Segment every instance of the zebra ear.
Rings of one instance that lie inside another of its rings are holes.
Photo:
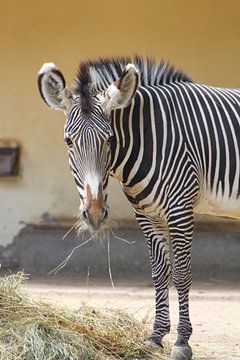
[[[73,95],[71,91],[66,88],[66,83],[63,75],[62,74],[53,63],[45,63],[41,68],[38,75],[38,85],[41,97],[46,104],[51,108],[55,110],[59,110],[66,111],[72,106],[73,100]]]
[[[120,78],[110,85],[105,92],[103,105],[104,105],[107,112],[110,112],[115,109],[120,108],[124,108],[129,105],[136,92],[139,85],[139,76],[138,71],[134,64],[128,64],[123,71]]]

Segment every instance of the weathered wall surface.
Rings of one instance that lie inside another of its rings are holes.
[[[49,111],[42,103],[38,94],[36,83],[36,75],[43,62],[52,61],[63,71],[68,82],[72,82],[79,60],[93,57],[132,54],[137,53],[167,59],[190,74],[197,81],[219,86],[240,87],[239,71],[240,49],[240,1],[207,0],[201,1],[161,1],[157,0],[112,2],[108,0],[102,2],[71,0],[58,2],[42,0],[13,0],[1,3],[0,22],[1,65],[0,110],[0,139],[16,139],[21,145],[21,173],[18,179],[0,179],[0,244],[5,245],[11,242],[13,238],[26,223],[46,222],[46,212],[57,219],[72,218],[78,209],[78,197],[68,167],[65,145],[63,141],[63,131],[64,119],[61,113]],[[117,184],[111,182],[110,191],[110,205],[118,219],[132,219],[132,213]]]
[[[58,279],[62,277],[75,277],[84,284],[89,280],[94,282],[101,279],[105,281],[109,279],[109,265],[111,270],[114,280],[123,280],[127,283],[131,282],[148,280],[151,285],[151,272],[147,246],[142,231],[133,227],[124,226],[116,231],[116,236],[110,235],[109,240],[109,250],[107,240],[93,239],[79,248],[79,245],[88,239],[76,238],[73,231],[62,240],[68,229],[67,227],[53,226],[35,226],[27,226],[13,242],[0,252],[0,261],[3,271],[13,270],[17,271],[22,269],[33,277],[42,277],[48,282],[56,275]],[[228,223],[227,225],[219,223],[214,225],[205,223],[196,225],[192,250],[192,269],[193,279],[214,280],[240,281],[240,245],[240,224]],[[70,253],[72,254],[69,260],[63,265],[64,260],[68,258]],[[47,277],[48,272],[51,276]]]

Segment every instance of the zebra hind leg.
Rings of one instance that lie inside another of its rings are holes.
[[[189,315],[189,292],[192,280],[191,269],[191,247],[193,231],[193,214],[191,209],[187,210],[185,209],[181,212],[178,208],[178,213],[176,213],[169,218],[169,231],[172,242],[173,254],[173,269],[172,273],[173,281],[178,293],[179,310],[178,338],[173,347],[170,360],[190,360],[192,357],[192,350],[188,343],[190,337],[192,333],[192,327]]]

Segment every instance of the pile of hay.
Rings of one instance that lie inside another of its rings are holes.
[[[127,314],[118,310],[103,309],[99,310],[90,307],[82,306],[75,310],[38,300],[31,300],[21,289],[21,284],[26,277],[21,273],[5,277],[0,280],[0,360],[14,360],[18,359],[31,360],[102,360],[125,359],[154,359],[154,354],[145,343],[146,336],[144,323],[139,323]]]

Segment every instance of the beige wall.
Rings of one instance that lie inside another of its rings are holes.
[[[0,21],[1,79],[0,138],[17,139],[22,145],[21,168],[21,177],[17,179],[0,179],[0,244],[8,244],[25,223],[37,222],[41,221],[42,214],[46,212],[56,217],[71,217],[77,212],[78,198],[68,167],[65,146],[62,139],[64,118],[61,113],[51,112],[41,102],[36,85],[36,75],[43,62],[54,61],[63,72],[68,82],[72,81],[80,59],[109,55],[124,55],[137,53],[167,59],[190,74],[197,81],[220,86],[240,87],[239,67],[240,53],[240,1],[201,0],[163,1],[159,0],[133,1],[84,1],[80,0],[58,1],[30,0],[13,0],[8,2],[1,1]],[[118,189],[118,184],[111,184],[110,201],[114,213],[120,218],[128,218],[132,217],[130,208]]]

